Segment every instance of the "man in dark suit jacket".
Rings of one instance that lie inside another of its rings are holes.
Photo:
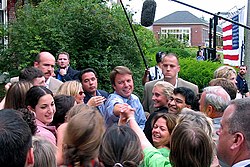
[[[144,89],[143,103],[144,111],[147,112],[151,113],[157,110],[154,108],[152,98],[152,90],[155,83],[159,81],[165,81],[170,83],[175,87],[185,87],[189,88],[195,92],[195,94],[198,94],[198,86],[190,82],[184,80],[180,78],[178,78],[178,73],[180,70],[180,68],[178,58],[175,54],[171,53],[169,53],[162,58],[162,70],[164,77],[164,79],[157,80],[151,81],[146,83]]]
[[[59,69],[55,71],[56,77],[59,80],[63,82],[74,80],[78,80],[79,71],[75,70],[69,66],[70,60],[69,54],[66,52],[60,52],[58,56],[57,63],[59,67]]]
[[[104,111],[105,107],[104,108],[104,103],[109,95],[106,91],[97,89],[98,85],[97,78],[97,74],[95,70],[91,68],[87,68],[83,70],[82,70],[79,75],[79,79],[82,84],[82,87],[84,91],[85,95],[84,99],[84,103],[87,104],[91,103],[91,106],[96,106],[102,115],[104,115]]]
[[[220,160],[229,165],[235,167],[250,167],[250,129],[249,131],[250,124],[250,98],[241,98],[243,99],[238,99],[231,101],[227,108],[224,111],[221,122],[220,120],[221,128],[217,132],[219,138],[217,146],[217,155]]]

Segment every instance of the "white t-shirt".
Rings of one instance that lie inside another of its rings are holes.
[[[155,80],[156,80],[164,78],[164,77],[162,73],[162,70],[158,67],[160,66],[155,65],[157,66],[151,67],[149,68],[149,72],[151,79],[149,79],[150,81]]]

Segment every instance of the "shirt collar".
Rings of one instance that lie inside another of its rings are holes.
[[[122,95],[120,95],[116,93],[118,92],[114,91],[115,92],[113,93],[118,95],[126,102],[130,100],[132,100],[132,95],[131,93],[130,97],[126,98],[121,96]]]
[[[233,167],[242,167],[246,166],[250,164],[250,159],[246,159],[248,160],[244,160],[237,163],[232,166]]]
[[[45,87],[48,88],[49,88],[49,85],[51,77],[49,77],[45,83]]]
[[[177,88],[178,82],[178,77],[176,77],[176,82],[174,86],[173,84],[174,88]]]
[[[219,118],[213,118],[212,120],[214,124],[220,124],[220,121],[222,117],[217,117]]]

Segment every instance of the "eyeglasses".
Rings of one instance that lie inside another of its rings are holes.
[[[85,92],[81,91],[80,90],[79,95],[83,95],[84,93]]]
[[[173,101],[176,103],[180,103],[178,104],[183,103],[184,103],[184,101],[178,98],[170,97],[169,99],[169,103],[171,101]]]

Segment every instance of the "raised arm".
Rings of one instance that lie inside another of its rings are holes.
[[[131,128],[132,129],[133,129],[138,136],[140,140],[142,149],[145,149],[147,147],[153,147],[151,143],[149,142],[144,133],[137,123],[134,116],[134,111],[136,110],[133,110],[129,107],[125,108],[124,108],[120,114],[120,119],[127,122]]]

